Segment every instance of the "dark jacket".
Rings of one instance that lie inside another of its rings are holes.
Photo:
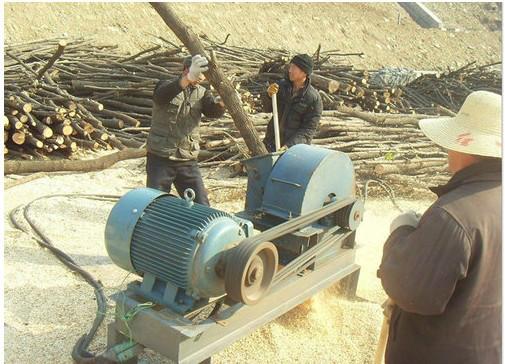
[[[277,95],[278,114],[281,146],[285,145],[290,147],[296,144],[310,144],[317,131],[323,108],[321,98],[318,92],[310,83],[310,78],[307,78],[306,86],[292,97],[292,83],[288,80],[284,79],[279,82],[279,91]],[[270,152],[275,149],[275,145],[273,121],[273,116],[268,125],[264,140],[264,144]],[[264,112],[272,112],[272,103],[271,98],[264,93],[263,98]]]
[[[148,152],[156,155],[178,161],[196,160],[198,156],[200,139],[199,128],[202,113],[208,117],[221,117],[225,109],[215,102],[210,91],[199,85],[182,89],[179,84],[180,78],[175,80],[162,80],[156,85],[153,96],[152,124],[147,141],[147,148]]]
[[[391,317],[390,332],[386,352],[386,364],[492,364],[501,363],[501,319],[502,293],[501,286],[502,264],[501,193],[501,162],[487,161],[472,165],[456,173],[446,185],[432,189],[440,197],[423,215],[417,228],[402,226],[392,232],[384,247],[384,252],[378,275],[387,294],[396,304]]]

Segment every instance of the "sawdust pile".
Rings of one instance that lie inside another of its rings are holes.
[[[372,363],[374,351],[379,333],[382,317],[382,311],[378,303],[349,301],[339,296],[331,288],[316,295],[311,299],[295,308],[268,325],[261,328],[249,336],[239,341],[214,357],[216,362],[229,363],[241,362],[246,363],[258,363],[259,358],[265,363],[354,363]]]

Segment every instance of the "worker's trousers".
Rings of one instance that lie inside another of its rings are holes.
[[[147,178],[147,187],[156,189],[170,193],[172,184],[174,184],[179,195],[182,197],[186,188],[191,188],[195,193],[195,202],[209,206],[208,194],[207,194],[198,165],[196,161],[174,161],[167,158],[160,157],[151,153],[147,153],[147,162],[146,166]]]

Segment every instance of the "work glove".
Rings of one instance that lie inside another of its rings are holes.
[[[207,71],[208,69],[208,62],[206,58],[198,54],[192,57],[192,62],[188,72],[187,77],[190,82],[194,82],[199,80],[203,75],[202,73]]]
[[[392,232],[401,226],[411,226],[415,228],[416,228],[418,224],[421,217],[421,214],[415,212],[415,211],[411,210],[397,216],[391,223],[390,228],[390,233]]]
[[[279,85],[276,83],[271,83],[267,89],[267,92],[269,96],[270,97],[274,96],[273,95],[278,93],[279,89]]]

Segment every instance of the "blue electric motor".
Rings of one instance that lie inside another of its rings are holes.
[[[192,190],[187,190],[183,199],[149,188],[141,188],[129,192],[114,206],[107,221],[105,233],[105,244],[109,255],[116,264],[126,270],[143,276],[143,283],[134,289],[152,301],[164,304],[179,312],[183,312],[195,305],[197,301],[225,295],[224,279],[218,276],[225,252],[239,242],[252,234],[253,228],[252,223],[224,212],[192,202]]]

